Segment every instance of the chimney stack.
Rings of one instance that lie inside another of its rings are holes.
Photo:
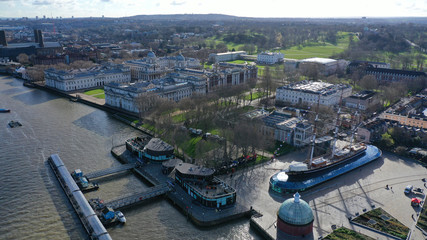
[[[1,30],[0,33],[0,45],[5,46],[7,46],[6,34],[4,30]]]
[[[36,29],[34,29],[34,39],[35,43],[38,43],[39,41],[38,34],[38,30]]]
[[[41,30],[38,30],[38,36],[39,46],[43,48],[44,46],[44,44],[42,32]]]

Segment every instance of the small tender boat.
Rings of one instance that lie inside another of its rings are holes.
[[[19,122],[17,121],[13,121],[13,120],[8,123],[8,124],[11,128],[18,127],[22,126],[23,125]]]
[[[120,223],[126,223],[126,219],[124,215],[121,211],[116,211],[116,214],[118,219]]]
[[[10,109],[0,109],[0,113],[9,113],[10,111]]]

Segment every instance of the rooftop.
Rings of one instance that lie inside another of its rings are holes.
[[[347,88],[351,88],[351,86],[346,84],[332,84],[324,82],[318,81],[309,81],[306,80],[280,87],[277,89],[287,89],[297,91],[305,92],[309,93],[325,95],[329,95],[336,92],[338,90],[344,89]]]
[[[278,213],[278,217],[285,222],[294,225],[306,225],[314,221],[313,211],[312,210],[308,203],[301,199],[298,191],[294,196],[294,198],[290,198],[283,202],[279,209]]]
[[[39,43],[32,42],[28,42],[26,43],[8,43],[8,45],[6,46],[1,46],[0,44],[0,48],[28,48],[30,47],[41,48],[39,44]],[[60,48],[62,47],[60,43],[58,42],[44,42],[44,47],[42,48]]]
[[[301,60],[301,62],[311,62],[323,64],[333,63],[337,61],[338,60],[326,58],[322,58],[314,57],[315,58],[310,58]]]
[[[386,73],[393,74],[397,74],[414,76],[418,76],[423,77],[421,76],[427,77],[427,75],[425,72],[415,71],[404,70],[394,69],[381,68],[367,67],[366,70],[368,72]]]
[[[214,174],[214,170],[210,168],[206,168],[202,166],[198,166],[193,164],[187,163],[181,163],[176,166],[176,170],[183,174],[193,175],[202,176],[210,176]]]
[[[275,111],[270,114],[262,118],[263,121],[265,125],[270,126],[275,126],[275,125],[283,122],[289,119],[290,117],[289,115],[282,112],[276,111]]]
[[[144,149],[148,149],[154,151],[173,151],[174,149],[174,147],[158,138],[152,138],[145,147]]]
[[[377,94],[377,92],[366,90],[359,92],[354,94],[348,97],[352,98],[365,100]]]
[[[231,52],[217,53],[212,55],[221,55],[236,54],[246,54],[246,52],[244,51],[237,51],[233,52]]]

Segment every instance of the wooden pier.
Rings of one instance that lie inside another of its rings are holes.
[[[92,179],[101,177],[129,170],[134,168],[138,166],[137,165],[136,163],[127,163],[129,164],[125,164],[113,167],[106,169],[101,170],[89,173],[85,175],[88,179]]]
[[[168,184],[163,184],[151,188],[147,191],[129,196],[113,200],[109,202],[106,202],[105,205],[114,209],[120,209],[128,207],[133,205],[138,204],[151,199],[165,194],[173,190],[172,186]]]

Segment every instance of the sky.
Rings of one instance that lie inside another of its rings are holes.
[[[0,18],[14,18],[27,17],[32,18],[45,16],[54,18],[59,17],[68,18],[72,16],[77,17],[117,17],[140,15],[165,14],[206,14],[210,13],[223,14],[245,17],[275,17],[292,18],[296,17],[307,18],[333,18],[366,17],[427,17],[427,0],[309,0],[262,0],[256,1],[244,0],[125,0],[0,0]]]

